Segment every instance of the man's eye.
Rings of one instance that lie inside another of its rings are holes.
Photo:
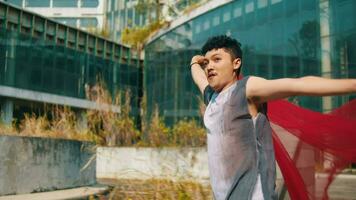
[[[214,61],[220,61],[222,59],[220,58],[214,58]]]
[[[207,66],[209,62],[208,60],[204,60],[200,65],[202,69],[205,69]]]

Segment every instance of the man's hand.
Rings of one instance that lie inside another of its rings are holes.
[[[191,60],[191,65],[190,63],[192,77],[195,83],[198,87],[202,94],[204,93],[204,90],[208,84],[207,78],[203,69],[204,69],[208,62],[208,61],[204,56],[200,55],[195,55]]]
[[[201,65],[200,66],[203,70],[205,65],[206,66],[207,65],[209,61],[204,56],[200,55],[195,55],[191,60],[190,66],[191,64],[191,66],[195,64]]]

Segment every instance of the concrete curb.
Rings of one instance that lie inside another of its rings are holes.
[[[98,195],[107,193],[109,191],[109,187],[107,186],[89,186],[85,187],[82,187],[70,189],[53,191],[49,192],[36,193],[26,194],[14,195],[0,196],[0,200],[35,200],[33,199],[40,200],[49,200],[70,199],[85,199],[92,195]]]

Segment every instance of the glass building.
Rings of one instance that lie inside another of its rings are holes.
[[[157,104],[168,124],[185,117],[199,117],[199,92],[192,80],[189,67],[192,56],[199,53],[204,42],[211,36],[224,34],[234,37],[242,43],[243,54],[243,75],[253,75],[271,79],[286,77],[298,77],[311,75],[336,78],[356,77],[356,1],[350,0],[234,0],[218,1],[214,0],[200,7],[187,15],[183,16],[172,23],[169,29],[162,31],[148,42],[145,49],[145,90],[147,91],[149,111]],[[334,97],[296,97],[288,99],[304,107],[321,112],[327,112],[356,97],[355,95]]]
[[[139,98],[142,93],[142,83],[141,62],[132,56],[130,49],[126,46],[119,44],[69,26],[64,25],[55,21],[4,3],[0,2],[0,104],[1,112],[6,112],[12,114],[12,110],[19,113],[34,102],[64,105],[89,109],[91,104],[86,99],[86,89],[95,85],[99,76],[104,82],[112,95],[118,90],[130,90],[132,95],[131,101],[133,114],[138,115]],[[17,105],[19,98],[21,102]]]
[[[121,41],[121,33],[125,28],[140,27],[144,26],[150,23],[150,19],[152,20],[156,19],[155,13],[151,11],[153,10],[146,9],[140,12],[136,11],[136,6],[139,0],[108,0],[107,4],[106,15],[107,23],[110,30],[111,37],[116,41]]]
[[[159,7],[161,19],[167,21],[171,21],[172,18],[179,14],[185,9],[190,6],[203,2],[208,0],[173,0],[159,1],[159,5],[158,7],[154,0],[150,1],[142,0],[108,0],[107,3],[106,14],[107,24],[110,30],[111,37],[116,41],[121,41],[121,35],[122,31],[126,28],[141,27],[145,26],[157,20],[157,15],[156,8]]]
[[[106,28],[104,22],[104,16],[106,5],[106,0],[0,0],[1,1],[20,7],[45,16],[70,26],[75,27],[86,29],[99,29]]]

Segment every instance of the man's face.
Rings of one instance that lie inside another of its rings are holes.
[[[219,92],[231,85],[237,80],[236,74],[235,74],[234,70],[240,67],[241,63],[241,59],[237,58],[233,61],[231,56],[226,50],[219,48],[221,49],[215,49],[208,51],[205,55],[206,60],[207,58],[207,64],[203,67],[208,80],[209,84],[215,91]]]

